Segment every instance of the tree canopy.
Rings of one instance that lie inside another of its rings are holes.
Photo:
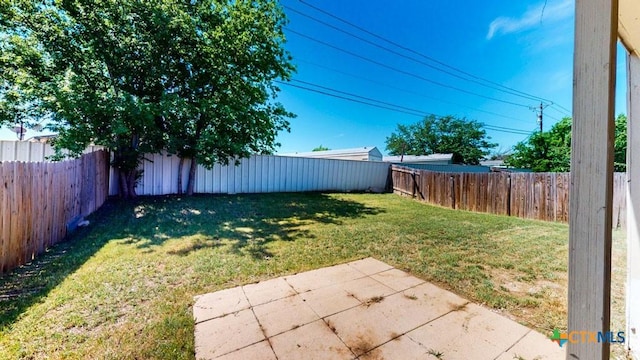
[[[492,143],[479,122],[451,116],[439,117],[431,115],[416,123],[408,125],[398,124],[396,131],[386,138],[386,149],[392,155],[427,155],[437,153],[453,153],[453,162],[464,164],[478,164],[481,159],[488,155],[491,149],[498,145]]]
[[[126,195],[135,196],[136,170],[144,154],[165,150],[192,159],[192,175],[198,163],[209,167],[216,163],[227,163],[233,158],[274,151],[277,132],[290,128],[287,118],[293,116],[274,100],[279,90],[273,83],[278,79],[287,80],[294,69],[290,56],[284,49],[285,38],[282,29],[286,19],[276,0],[201,0],[195,1],[163,0],[144,2],[132,0],[112,1],[23,1],[1,2],[0,9],[0,64],[5,69],[0,76],[0,123],[11,123],[21,119],[33,123],[48,115],[52,120],[51,129],[59,133],[54,145],[78,154],[90,143],[105,146],[114,151],[114,166],[121,171],[121,190]],[[193,176],[188,187],[193,190]]]
[[[569,117],[565,117],[546,132],[538,132],[532,135],[526,140],[515,145],[511,154],[505,162],[507,165],[522,168],[530,169],[536,172],[570,172],[571,141],[571,129],[572,119]],[[614,167],[616,171],[626,171],[626,153],[627,143],[626,128],[627,118],[623,113],[616,117],[615,124],[614,163]]]

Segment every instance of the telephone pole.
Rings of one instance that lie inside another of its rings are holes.
[[[540,132],[543,132],[543,110],[544,110],[542,102],[540,104],[538,116],[538,120]]]
[[[552,104],[546,104],[546,105],[541,102],[539,106],[540,107],[531,107],[529,108],[535,112],[536,112],[537,117],[537,121],[539,125],[539,131],[543,133],[543,113],[544,109],[550,105]]]

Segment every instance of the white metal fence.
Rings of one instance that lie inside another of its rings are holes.
[[[7,161],[38,162],[44,162],[48,161],[47,157],[53,155],[54,151],[52,146],[46,143],[25,141],[5,140],[0,140],[0,162]],[[89,153],[102,148],[98,146],[91,146],[86,149],[84,153]]]
[[[200,165],[196,170],[195,193],[256,193],[279,192],[330,191],[385,191],[390,163],[378,162],[309,158],[263,155],[256,155],[241,160],[238,166],[231,164],[227,166],[215,165],[210,171]],[[139,168],[144,172],[136,188],[138,195],[161,195],[178,193],[178,180],[179,157],[165,154],[149,154]],[[55,152],[49,144],[36,142],[0,141],[0,161],[42,162]],[[118,195],[118,184],[115,170],[111,168],[109,190],[110,195]],[[186,160],[183,169],[183,190],[186,189],[190,161]],[[89,147],[85,152],[94,151],[102,147]]]
[[[292,192],[315,191],[385,191],[390,164],[381,162],[339,160],[262,155],[256,155],[241,160],[239,165],[215,165],[210,171],[199,165],[197,169],[194,191],[198,193],[226,193],[231,194],[242,193]],[[148,155],[140,168],[144,171],[136,190],[139,195],[155,195],[176,194],[178,189],[177,184],[179,157],[162,154]],[[185,160],[183,171],[183,190],[185,190],[190,162]],[[110,194],[115,196],[118,192],[118,187],[112,170]]]

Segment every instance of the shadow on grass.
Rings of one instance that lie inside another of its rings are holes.
[[[316,193],[296,193],[290,194],[229,195],[218,196],[202,195],[189,198],[175,196],[143,197],[131,202],[110,200],[97,212],[88,218],[91,222],[90,227],[81,229],[63,242],[52,248],[33,262],[0,277],[0,331],[11,325],[24,311],[44,297],[67,277],[79,268],[108,242],[115,239],[123,239],[122,243],[135,245],[142,253],[155,251],[156,247],[170,240],[190,238],[177,248],[167,251],[170,255],[185,256],[197,250],[227,245],[232,253],[257,259],[265,259],[271,256],[267,248],[268,243],[274,241],[293,241],[302,237],[314,238],[306,227],[315,223],[341,225],[345,219],[378,214],[382,209],[372,208],[357,202]]]
[[[271,241],[291,241],[301,238],[314,238],[307,227],[314,223],[339,225],[346,219],[378,214],[383,210],[366,206],[358,202],[342,199],[319,193],[287,194],[232,195],[213,196],[203,195],[187,198],[176,196],[141,198],[132,206],[123,231],[126,235],[127,243],[153,251],[154,247],[163,244],[166,240],[191,237],[190,241],[177,249],[169,251],[169,254],[185,256],[196,250],[230,244],[231,252],[239,254],[244,253],[258,259],[272,256],[265,246]]]
[[[94,238],[90,241],[82,241],[97,228],[109,228],[108,224],[117,220],[120,209],[111,202],[107,202],[97,212],[86,218],[91,222],[91,226],[87,228],[80,228],[74,233],[70,235],[63,241],[55,245],[36,258],[33,262],[15,269],[8,273],[0,276],[0,332],[4,331],[6,327],[13,323],[25,310],[45,296],[68,276],[80,267],[108,241],[108,237]]]

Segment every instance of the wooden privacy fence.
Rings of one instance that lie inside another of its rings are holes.
[[[62,240],[67,235],[67,224],[78,217],[88,215],[100,207],[107,198],[108,192],[109,155],[105,150],[84,154],[80,159],[61,162],[0,162],[0,273],[6,272],[16,267],[29,262],[36,256],[52,245]]]
[[[227,166],[218,164],[211,169],[197,166],[194,191],[198,193],[227,194],[246,193],[325,191],[368,191],[381,192],[386,190],[390,164],[381,162],[310,158],[267,155],[255,155],[241,160],[238,166],[231,164]],[[139,169],[144,171],[136,189],[138,195],[155,195],[178,194],[177,186],[179,158],[165,154],[147,154]],[[112,168],[110,195],[118,195],[117,175]],[[190,161],[186,160],[182,171],[183,183],[183,192],[186,188],[187,177]]]
[[[568,222],[570,173],[509,173],[505,172],[487,173],[450,173],[419,170],[393,165],[391,171],[394,192],[410,196],[429,203],[451,208],[478,212],[482,212],[548,221]],[[626,225],[626,200],[625,173],[614,173],[613,225],[618,227]]]

